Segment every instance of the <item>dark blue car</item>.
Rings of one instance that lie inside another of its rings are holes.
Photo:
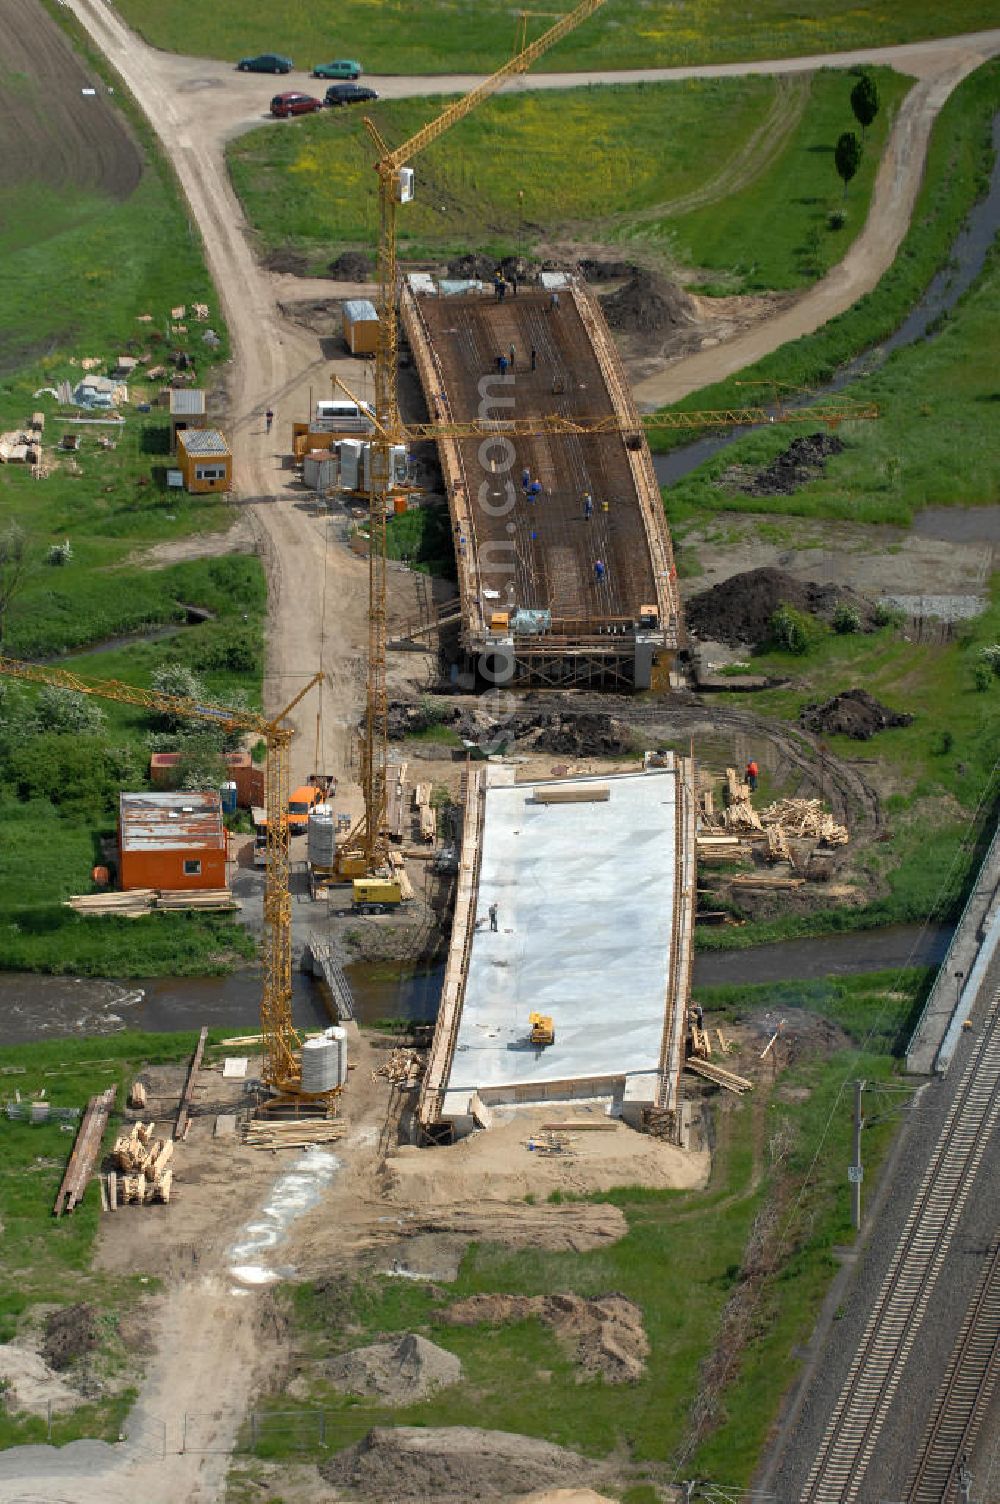
[[[258,56],[241,59],[237,65],[237,70],[262,73],[285,74],[290,73],[293,69],[294,65],[291,59],[278,54],[263,54]]]

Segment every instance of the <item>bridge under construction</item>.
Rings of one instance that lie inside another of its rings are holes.
[[[404,282],[400,313],[431,418],[444,429],[436,441],[451,511],[461,603],[461,645],[467,665],[482,681],[511,686],[667,689],[678,645],[680,614],[671,542],[650,454],[621,362],[596,302],[576,279],[564,275],[499,298],[491,286],[438,283],[426,275],[413,275]],[[487,437],[448,437],[448,427],[485,422],[497,424],[497,433]],[[573,432],[579,419],[600,432]]]

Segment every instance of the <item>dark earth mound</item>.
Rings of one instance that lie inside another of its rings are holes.
[[[845,444],[834,434],[821,431],[806,436],[798,437],[765,468],[748,476],[744,467],[732,467],[720,476],[720,484],[753,496],[791,495],[823,471],[827,458],[843,451]]]
[[[373,262],[370,256],[365,253],[352,251],[343,253],[328,264],[328,273],[333,279],[351,282],[366,282],[371,280],[374,274]]]
[[[56,1371],[63,1371],[69,1368],[75,1361],[89,1353],[96,1347],[98,1340],[97,1322],[93,1308],[88,1304],[80,1303],[53,1311],[46,1319],[44,1339],[41,1348],[41,1355],[50,1368]]]
[[[509,256],[499,260],[483,253],[466,253],[448,262],[447,269],[449,277],[457,279],[473,279],[491,281],[498,267],[506,278],[517,276],[519,280],[527,280],[529,273],[528,263],[522,258]]]
[[[610,281],[631,277],[638,269],[635,264],[626,261],[583,258],[578,262],[578,269],[587,281],[593,282]]]
[[[913,715],[894,712],[874,699],[867,691],[854,687],[823,703],[811,703],[802,708],[799,719],[802,728],[821,734],[839,734],[866,741],[879,731],[890,727],[910,725],[913,720]]]
[[[278,273],[283,273],[303,277],[307,275],[309,270],[308,258],[301,253],[286,247],[278,247],[267,254],[263,259],[263,264],[266,270]]]
[[[600,299],[606,321],[611,328],[620,332],[633,333],[661,332],[694,321],[696,315],[693,301],[682,289],[665,277],[642,269],[635,269],[627,283],[617,291]]]
[[[685,621],[689,631],[700,639],[720,641],[733,646],[760,645],[769,640],[771,618],[782,604],[829,621],[839,606],[845,604],[857,609],[863,630],[871,630],[875,624],[874,606],[848,588],[797,580],[794,576],[772,567],[765,567],[733,576],[690,598],[685,607]]]

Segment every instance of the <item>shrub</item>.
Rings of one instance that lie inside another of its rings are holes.
[[[796,655],[804,655],[812,649],[823,634],[823,629],[813,617],[786,604],[782,604],[772,615],[770,625],[772,639],[777,647]]]
[[[995,674],[1000,675],[1000,644],[991,644],[981,648],[979,656],[982,663],[986,666]]]
[[[71,544],[67,538],[63,543],[50,546],[47,558],[48,563],[53,566],[63,566],[71,562],[73,556]]]
[[[70,690],[53,686],[45,686],[38,695],[32,708],[25,719],[24,728],[28,733],[91,733],[99,731],[105,725],[105,715],[101,707],[90,698]]]
[[[974,681],[975,689],[980,692],[987,692],[991,687],[995,678],[995,672],[988,663],[980,662],[975,666],[974,675]]]
[[[23,800],[43,798],[74,810],[103,811],[114,807],[120,790],[142,782],[142,771],[134,748],[126,744],[111,744],[99,735],[85,733],[49,732],[30,737],[11,748],[7,753],[6,772]]]
[[[828,227],[831,231],[837,231],[843,228],[846,222],[846,211],[841,207],[830,212],[827,219]]]
[[[832,619],[832,627],[836,633],[844,635],[859,632],[862,624],[860,612],[854,607],[845,602],[839,605]]]
[[[889,626],[901,626],[905,620],[906,614],[903,609],[888,601],[878,601],[873,610],[872,617],[876,626],[880,627]]]

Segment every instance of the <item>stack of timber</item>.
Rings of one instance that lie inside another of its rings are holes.
[[[406,803],[406,778],[408,763],[389,763],[387,770],[386,800],[387,804],[387,824],[390,837],[401,842],[405,839],[407,833],[405,826],[407,812]]]
[[[739,778],[734,768],[728,766],[725,771],[726,783],[726,803],[730,806],[749,803],[751,791],[748,784]]]
[[[699,833],[696,838],[696,852],[699,862],[706,864],[745,861],[752,858],[752,847],[737,834],[715,834]]]
[[[749,797],[744,800],[739,800],[730,804],[725,810],[723,816],[723,822],[726,829],[730,831],[759,832],[763,831],[763,824],[760,816],[749,801]]]
[[[80,1125],[54,1205],[54,1216],[59,1217],[65,1211],[73,1211],[82,1200],[98,1156],[102,1139],[118,1089],[112,1085],[104,1093],[91,1097]]]
[[[244,1143],[249,1147],[261,1149],[304,1148],[312,1145],[335,1142],[341,1138],[345,1129],[339,1121],[324,1119],[272,1120],[264,1119],[251,1119],[245,1124]]]
[[[155,907],[159,910],[239,910],[242,906],[234,897],[229,888],[214,890],[161,890],[157,895]]]
[[[711,1061],[694,1056],[688,1056],[684,1063],[685,1068],[702,1076],[718,1085],[739,1095],[752,1090],[754,1084],[747,1079],[718,1065]]]
[[[166,1139],[154,1137],[155,1123],[137,1122],[128,1135],[122,1135],[116,1140],[112,1153],[117,1172],[109,1172],[107,1179],[107,1197],[109,1209],[125,1204],[148,1204],[154,1201],[169,1203],[173,1172],[168,1166],[174,1151],[174,1144]]]
[[[805,879],[801,877],[789,876],[762,872],[734,875],[730,880],[733,887],[769,889],[781,890],[798,888],[804,885]]]
[[[782,824],[766,825],[766,856],[768,861],[772,862],[783,861],[791,863],[792,857]]]
[[[431,803],[432,788],[431,784],[416,784],[414,790],[414,804],[417,815],[419,828],[419,839],[426,843],[433,843],[436,839],[437,828],[436,815]]]
[[[85,915],[116,915],[120,917],[135,918],[144,916],[155,910],[169,911],[186,910],[240,910],[241,904],[234,898],[230,888],[215,890],[162,890],[142,889],[71,896],[63,905]]]
[[[174,1139],[179,1140],[186,1137],[190,1122],[190,1110],[194,1095],[198,1074],[206,1046],[208,1029],[205,1025],[201,1030],[186,1082],[174,1128]]]

